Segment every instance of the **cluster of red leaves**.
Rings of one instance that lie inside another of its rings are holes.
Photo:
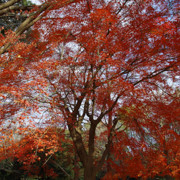
[[[126,179],[127,176],[146,179],[155,177],[159,176],[163,177],[168,175],[176,179],[180,179],[180,152],[179,145],[180,147],[179,129],[180,125],[179,116],[180,113],[179,108],[179,100],[175,99],[175,100],[167,104],[161,101],[151,102],[151,106],[148,107],[147,103],[145,107],[128,107],[120,111],[122,117],[121,120],[122,127],[117,131],[115,136],[113,142],[111,153],[113,154],[108,162],[113,170],[105,176],[104,179],[112,178],[116,179],[121,178]]]
[[[1,160],[5,159],[9,159],[13,161],[16,160],[21,164],[22,164],[22,168],[27,174],[32,175],[36,175],[40,176],[44,175],[42,173],[46,174],[45,175],[54,177],[56,174],[51,167],[48,166],[48,162],[50,159],[55,157],[55,153],[62,150],[61,145],[64,139],[63,132],[54,128],[47,127],[47,128],[39,128],[34,129],[24,128],[19,128],[17,129],[21,132],[20,133],[16,133],[16,137],[15,139],[15,134],[12,133],[14,132],[7,132],[6,135],[4,134],[2,141],[1,141],[3,145],[0,150]]]

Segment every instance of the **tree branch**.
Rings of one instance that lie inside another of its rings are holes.
[[[7,2],[0,5],[0,10],[4,9],[20,1],[21,0],[11,0]]]

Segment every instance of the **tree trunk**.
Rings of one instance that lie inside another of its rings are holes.
[[[86,163],[84,167],[84,180],[95,180],[96,178],[96,170],[94,165],[93,164],[93,157],[91,156],[89,156],[86,161]]]
[[[91,167],[87,168],[89,167],[85,167],[84,170],[84,180],[95,180],[96,178],[96,174],[94,170],[93,171],[93,167],[89,168]]]

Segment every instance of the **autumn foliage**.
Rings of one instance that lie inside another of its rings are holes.
[[[32,27],[31,32],[25,41],[22,41],[23,34],[29,26],[22,26],[15,32],[8,30],[5,37],[1,35],[0,80],[0,113],[1,133],[4,138],[2,144],[8,140],[6,153],[1,145],[1,158],[14,157],[23,163],[23,168],[35,174],[40,172],[37,168],[33,169],[33,163],[39,162],[39,167],[44,167],[57,151],[63,151],[62,142],[66,140],[64,135],[68,128],[77,157],[83,167],[85,180],[94,180],[98,174],[104,171],[104,179],[114,179],[131,177],[145,179],[159,176],[179,178],[180,171],[179,130],[180,125],[179,116],[179,91],[178,87],[179,69],[179,34],[178,1],[148,0],[96,1],[98,0],[58,1],[47,1],[40,7],[36,6],[30,20]],[[21,132],[20,140],[13,138],[13,129],[17,126],[17,133]],[[53,173],[50,168],[47,173]],[[43,152],[43,160],[40,153]]]

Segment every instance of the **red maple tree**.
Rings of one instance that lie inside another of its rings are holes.
[[[1,57],[3,67],[1,71],[1,96],[8,101],[7,105],[3,104],[2,117],[16,115],[18,111],[25,111],[23,117],[29,114],[46,112],[44,117],[44,124],[55,124],[62,127],[67,127],[72,139],[77,153],[84,169],[84,180],[93,180],[103,167],[107,170],[107,175],[115,179],[119,177],[124,178],[128,176],[146,178],[160,175],[163,176],[167,175],[177,177],[179,172],[179,153],[178,149],[179,139],[179,133],[178,128],[179,124],[178,93],[174,93],[178,78],[179,62],[179,50],[178,1],[164,1],[138,0],[134,1],[128,0],[118,1],[114,0],[110,1],[85,0],[83,1],[56,1],[49,9],[45,10],[43,18],[35,23],[28,43],[15,41],[11,34],[12,41],[8,46],[12,45]],[[102,147],[98,146],[100,141]],[[4,41],[7,42],[7,36]]]

